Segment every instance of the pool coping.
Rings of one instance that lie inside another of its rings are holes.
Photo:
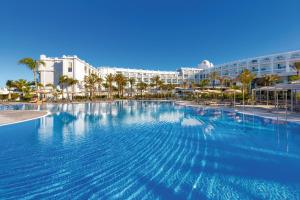
[[[26,119],[12,122],[0,124],[0,127],[4,126],[11,125],[15,124],[29,121],[39,119],[47,116],[51,114],[51,112],[49,111],[47,111],[46,114],[39,116]],[[42,112],[42,110],[23,110],[26,111],[31,111],[38,112]],[[20,111],[22,111],[21,109]]]

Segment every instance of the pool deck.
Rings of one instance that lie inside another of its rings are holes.
[[[243,106],[239,106],[234,108],[232,107],[218,106],[205,106],[189,101],[176,101],[175,103],[179,105],[189,106],[199,108],[208,107],[206,108],[222,109],[228,111],[232,111],[242,113],[249,115],[253,115],[260,116],[265,118],[274,119],[278,120],[291,122],[300,123],[300,113],[291,112],[287,112],[284,110],[275,110],[270,108],[254,107],[256,106],[253,107],[249,105],[244,108]]]
[[[40,118],[47,115],[48,113],[49,112],[45,111],[27,110],[2,110],[4,111],[0,111],[0,126],[12,124],[22,122],[31,120],[35,119]]]

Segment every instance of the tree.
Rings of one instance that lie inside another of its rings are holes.
[[[295,63],[296,75],[293,75],[289,77],[290,81],[295,81],[300,80],[300,62],[297,62]]]
[[[29,57],[25,58],[24,58],[20,60],[19,59],[19,64],[22,64],[26,66],[31,70],[32,70],[34,77],[35,86],[36,90],[38,88],[36,75],[37,73],[38,67],[41,65],[45,66],[45,62],[40,60],[35,60]]]
[[[75,87],[75,85],[79,83],[79,81],[75,79],[71,78],[69,78],[67,79],[68,85],[68,86],[72,86],[72,95],[71,93],[72,101],[74,99]]]
[[[188,86],[188,82],[185,80],[184,79],[182,86],[185,90]]]
[[[97,83],[96,83],[98,90],[98,94],[100,97],[101,87],[103,80],[100,76],[97,80]]]
[[[139,82],[138,84],[137,82],[137,88],[140,92],[141,97],[143,97],[143,91],[146,90],[148,85],[147,84],[143,82]]]
[[[133,90],[133,86],[135,85],[136,81],[136,79],[132,77],[133,78],[129,78],[128,81],[130,85],[130,95],[132,98]]]
[[[230,80],[230,77],[226,76],[218,76],[218,78],[217,78],[219,81],[221,88],[223,88],[227,82],[228,84]]]
[[[209,79],[211,80],[213,88],[215,87],[215,81],[219,79],[219,77],[220,77],[218,72],[216,71],[214,71],[209,74]]]
[[[68,83],[68,78],[69,80],[68,76],[64,75],[63,75],[59,77],[59,84],[61,87],[62,94],[62,98],[64,98],[64,88],[67,87]],[[67,90],[67,96],[69,99],[68,88]]]
[[[30,92],[31,88],[30,87],[30,82],[27,81],[23,79],[18,79],[20,80],[14,81],[13,85],[17,90],[17,91],[21,92],[23,97]]]
[[[106,78],[106,82],[109,92],[109,98],[112,99],[112,95],[113,85],[114,77],[111,73],[107,75]]]
[[[15,84],[13,80],[7,80],[6,82],[6,86],[8,90],[8,100],[12,99],[11,98],[11,90],[14,86],[14,84]]]
[[[208,79],[204,79],[200,81],[199,84],[200,88],[202,88],[202,89],[207,86],[209,85],[209,80]]]
[[[166,89],[171,95],[171,91],[175,89],[175,85],[171,83],[166,85]]]
[[[151,83],[153,83],[153,84],[157,90],[162,83],[162,81],[161,81],[159,76],[158,75],[151,78]]]
[[[295,67],[297,71],[297,76],[300,76],[300,62],[296,62],[295,65]]]
[[[123,96],[124,87],[126,86],[127,82],[127,81],[126,77],[122,74],[121,73],[117,73],[114,77],[114,81],[116,82],[118,90],[118,95],[119,97]]]
[[[247,93],[248,92],[247,89],[248,91],[249,86],[254,78],[255,78],[255,75],[251,73],[248,69],[244,69],[242,73],[238,76],[239,80],[242,84],[242,88],[243,100],[243,106],[245,106],[245,89]]]
[[[46,87],[51,88],[51,92],[55,100],[57,100],[57,99],[59,92],[56,88],[54,84],[49,83],[45,85]]]
[[[85,84],[85,86],[87,89],[89,93],[89,96],[90,100],[93,100],[94,94],[97,87],[100,81],[100,77],[99,77],[95,74],[90,74],[89,76],[85,76],[84,80]]]
[[[278,75],[272,74],[270,75],[264,75],[262,79],[263,82],[265,86],[270,86],[277,82],[280,78]]]

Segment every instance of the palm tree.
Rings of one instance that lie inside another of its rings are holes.
[[[297,71],[297,76],[300,76],[300,62],[296,62],[295,65],[295,67]]]
[[[129,78],[128,81],[130,85],[130,95],[132,98],[133,90],[133,86],[135,85],[136,81],[136,79],[132,77],[133,78]]]
[[[205,79],[201,80],[199,84],[200,88],[202,88],[202,89],[207,86],[209,85],[209,80],[208,79]]]
[[[300,80],[300,62],[296,62],[295,64],[295,68],[297,72],[297,74],[296,75],[292,75],[291,77],[288,78],[292,81],[295,81]]]
[[[11,90],[14,86],[14,84],[15,84],[13,80],[7,80],[6,82],[6,86],[8,90],[8,100],[12,99],[11,98]]]
[[[153,83],[157,90],[162,83],[162,81],[161,81],[159,76],[158,75],[152,78],[151,79],[152,84]]]
[[[72,86],[72,94],[71,92],[72,101],[74,99],[75,87],[75,85],[79,83],[79,81],[75,79],[71,78],[69,78],[67,79],[68,85],[68,86]]]
[[[101,77],[98,77],[96,85],[97,85],[98,90],[98,94],[100,97],[101,87],[103,80]]]
[[[221,91],[222,101],[224,97],[223,92],[223,88],[225,84],[225,82],[227,82],[230,78],[226,76],[218,76],[219,84],[220,82]]]
[[[166,85],[166,90],[171,94],[169,95],[173,94],[170,92],[175,89],[175,85],[171,83]]]
[[[219,79],[219,73],[216,71],[214,71],[210,73],[209,76],[210,79],[212,83],[213,89],[215,86],[215,81]]]
[[[185,80],[184,79],[182,86],[185,90],[188,86],[188,82]]]
[[[249,86],[254,78],[255,78],[255,75],[251,73],[252,72],[247,69],[244,69],[242,73],[238,76],[239,80],[242,84],[243,101],[243,106],[245,106],[245,89],[247,93],[247,91],[249,87]]]
[[[124,85],[125,87],[127,82],[127,81],[125,76],[123,74],[119,73],[117,73],[114,77],[114,81],[116,82],[118,90],[118,95],[119,97],[123,96]]]
[[[113,85],[114,77],[111,73],[106,76],[106,81],[109,91],[109,98],[112,99],[112,95]]]
[[[29,93],[30,91],[30,82],[27,81],[23,79],[18,79],[20,80],[14,81],[13,85],[20,93],[21,91],[22,96],[24,97],[26,93]]]
[[[137,88],[140,92],[141,98],[143,98],[143,91],[146,90],[148,85],[147,84],[143,82],[139,82],[138,84],[137,82]]]
[[[36,76],[37,72],[39,66],[41,65],[45,66],[45,62],[40,60],[35,60],[29,57],[25,58],[24,58],[20,60],[19,59],[19,64],[23,64],[27,66],[30,70],[32,70],[34,77],[35,87],[37,90],[38,85],[37,84],[37,80]]]
[[[85,84],[85,87],[88,89],[89,93],[90,100],[93,100],[94,94],[95,91],[98,84],[100,80],[100,78],[95,74],[90,74],[89,76],[85,76],[84,80]]]
[[[64,89],[66,85],[67,87],[68,82],[68,78],[69,80],[68,76],[64,75],[63,75],[59,77],[59,85],[61,86],[62,96],[62,100],[64,97]],[[68,90],[67,88],[67,97],[69,97]]]
[[[265,86],[270,86],[277,82],[280,78],[279,76],[275,74],[270,74],[272,75],[264,75],[262,79]]]
[[[57,100],[58,93],[59,93],[54,84],[49,83],[45,85],[46,87],[51,88],[51,92],[55,100]]]

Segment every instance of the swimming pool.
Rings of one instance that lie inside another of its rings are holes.
[[[221,110],[193,108],[176,105],[171,102],[154,102],[120,101],[112,103],[96,103],[53,105],[45,105],[37,108],[50,110],[52,114],[40,119],[0,127],[0,199],[16,199],[20,198],[51,199],[158,199],[300,199],[300,124],[289,123]],[[32,109],[29,105],[16,105],[13,109]]]

